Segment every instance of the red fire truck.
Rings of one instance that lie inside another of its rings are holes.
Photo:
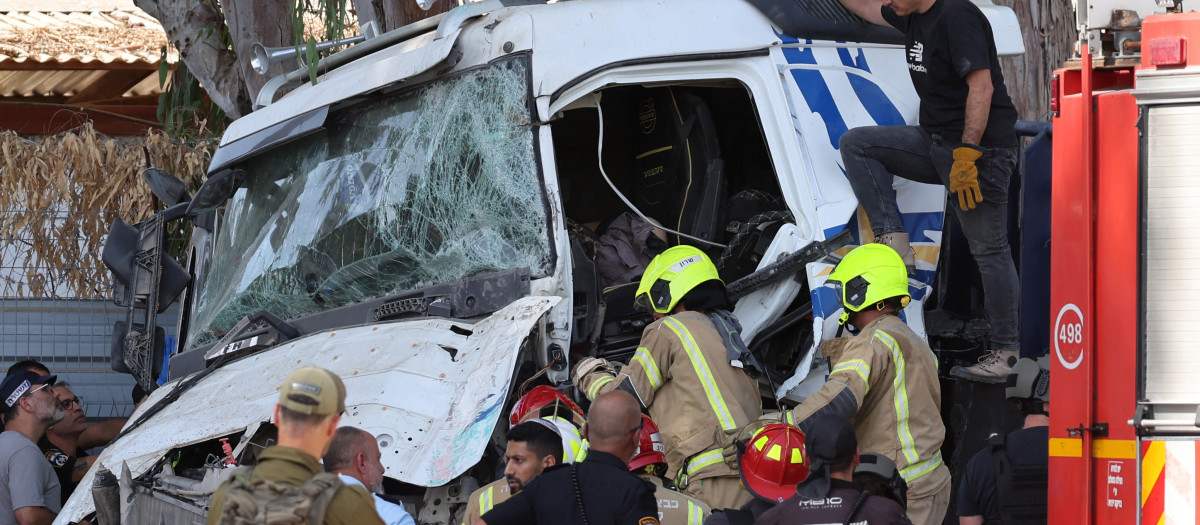
[[[1196,524],[1197,472],[1200,462],[1200,330],[1200,270],[1200,46],[1200,12],[1184,13],[1177,3],[1165,12],[1140,18],[1132,12],[1116,12],[1105,30],[1092,30],[1105,24],[1086,24],[1078,60],[1056,72],[1052,89],[1053,151],[1051,314],[1052,402],[1050,436],[1049,523],[1126,524]]]

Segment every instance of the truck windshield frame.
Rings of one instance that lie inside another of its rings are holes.
[[[197,286],[197,299],[186,344],[191,349],[216,341],[244,316],[265,309],[286,321],[392,294],[490,272],[528,266],[534,278],[549,275],[554,261],[547,196],[540,174],[528,55],[516,55],[407,89],[378,96],[331,112],[322,130],[256,155],[239,164],[248,177],[224,208],[208,275]]]

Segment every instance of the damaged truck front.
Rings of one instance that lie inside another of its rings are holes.
[[[667,233],[667,242],[699,245],[714,256],[736,302],[745,337],[768,370],[761,380],[765,406],[796,404],[819,386],[827,369],[815,350],[837,308],[821,284],[842,250],[865,239],[836,147],[839,134],[857,125],[914,123],[917,104],[904,63],[900,34],[868,26],[830,0],[810,13],[769,8],[784,2],[724,0],[517,2],[495,0],[465,4],[447,14],[375,37],[322,60],[315,85],[298,72],[270,80],[258,98],[256,111],[230,125],[212,161],[207,180],[193,197],[160,171],[146,174],[169,208],[140,225],[116,224],[104,254],[117,282],[116,298],[130,313],[114,335],[114,367],[130,372],[152,393],[71,496],[57,522],[75,522],[95,513],[119,513],[123,522],[203,522],[211,493],[233,464],[250,464],[275,437],[270,415],[282,379],[297,366],[317,365],[340,374],[348,389],[344,422],[375,434],[382,452],[387,493],[399,496],[420,523],[456,524],[472,488],[497,477],[505,415],[524,386],[547,383],[569,391],[569,362],[586,354],[627,361],[649,317],[633,309],[630,279],[649,249],[608,238],[609,224],[654,219]],[[908,322],[922,329],[921,302],[934,282],[945,200],[941,188],[899,182],[901,212],[919,257]],[[185,265],[167,256],[162,239],[165,223],[180,218],[195,225]],[[171,350],[155,316],[175,300],[182,304],[175,347]],[[625,276],[605,262],[604,250],[614,250]],[[990,6],[994,26],[1011,13]]]

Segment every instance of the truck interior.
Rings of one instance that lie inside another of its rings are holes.
[[[597,92],[599,112],[594,97],[585,97],[557,115],[551,124],[558,178],[571,241],[574,291],[574,329],[570,348],[575,355],[597,355],[626,362],[635,350],[643,329],[654,318],[633,308],[633,299],[643,264],[669,246],[688,244],[704,249],[716,264],[726,284],[753,272],[779,226],[790,219],[750,93],[740,82],[729,80],[683,85],[636,85],[612,87]],[[630,210],[631,202],[646,218],[680,234],[655,229]],[[600,252],[615,247],[619,255],[618,268]],[[777,363],[780,375],[790,374],[789,362]],[[798,328],[791,336],[793,350],[800,335]],[[796,302],[807,304],[807,293],[802,293]]]

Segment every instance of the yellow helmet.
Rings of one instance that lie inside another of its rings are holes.
[[[645,311],[666,314],[672,311],[680,299],[699,284],[712,280],[720,281],[717,269],[708,256],[697,248],[687,245],[680,245],[671,248],[658,255],[650,262],[642,276],[635,297],[635,306]]]
[[[843,307],[844,311],[839,320],[839,324],[846,324],[851,312],[858,312],[888,298],[902,296],[901,307],[907,306],[910,300],[906,267],[899,254],[893,249],[883,244],[872,243],[860,246],[847,254],[828,277],[826,284],[834,288]]]

